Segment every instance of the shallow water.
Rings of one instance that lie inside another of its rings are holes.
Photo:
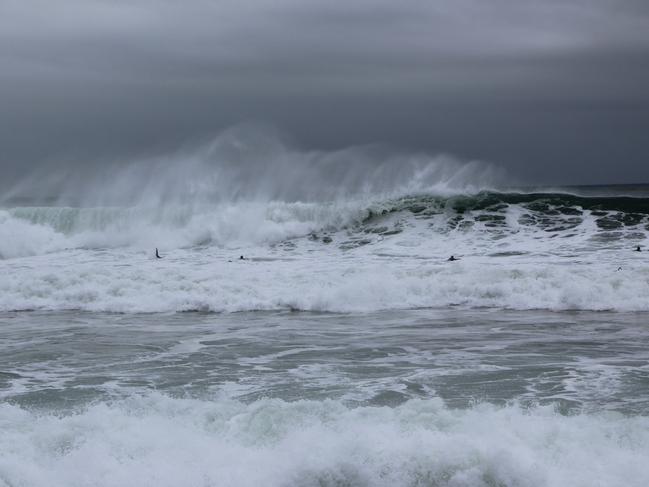
[[[476,402],[540,404],[557,403],[567,411],[615,410],[632,415],[649,413],[649,314],[573,312],[569,313],[426,309],[365,314],[255,312],[224,314],[197,313],[132,315],[74,312],[3,313],[0,317],[1,336],[0,391],[4,400],[25,407],[74,409],[90,402],[111,400],[154,391],[176,397],[210,398],[220,394],[247,402],[263,398],[288,400],[333,398],[350,405],[397,405],[411,399],[439,397],[450,407],[467,407]]]

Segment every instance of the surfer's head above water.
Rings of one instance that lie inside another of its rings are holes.
[[[641,250],[641,249],[640,245],[637,245],[635,251],[640,252]]]
[[[455,258],[454,255],[451,255],[449,259],[446,260],[451,261],[456,261],[460,259]]]

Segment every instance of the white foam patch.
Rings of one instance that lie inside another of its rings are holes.
[[[54,250],[64,249],[66,240],[65,236],[57,232],[49,226],[43,225],[36,225],[24,220],[12,217],[7,211],[0,210],[0,259],[4,259],[34,255],[45,253]]]
[[[150,253],[127,251],[68,251],[47,255],[0,262],[0,310],[44,309],[49,310],[76,309],[94,311],[132,312],[161,312],[195,310],[222,312],[287,309],[320,311],[365,312],[380,310],[454,306],[517,309],[649,311],[649,269],[635,254],[616,262],[617,255],[593,254],[589,260],[550,262],[535,257],[500,259],[496,262],[488,257],[468,257],[456,263],[445,262],[446,256],[431,254],[428,258],[378,257],[368,248],[345,252],[329,247],[327,251],[305,249],[270,253],[264,248],[253,250],[258,259],[238,261],[239,251],[224,251],[216,249],[180,250],[163,254],[165,259],[155,260]],[[620,261],[624,269],[618,272],[615,267]]]
[[[365,407],[350,409],[338,402],[261,400],[248,405],[227,400],[208,401],[175,399],[155,394],[110,404],[97,404],[77,413],[65,415],[31,412],[8,404],[0,405],[0,485],[59,486],[162,486],[235,485],[240,486],[335,485],[546,486],[646,486],[649,482],[649,418],[643,417],[626,418],[615,414],[562,416],[548,406],[527,410],[514,406],[499,408],[483,405],[467,410],[447,409],[440,400],[413,400],[395,408]]]

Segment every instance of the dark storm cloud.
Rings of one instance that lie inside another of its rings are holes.
[[[533,180],[581,182],[649,180],[649,142],[645,141],[649,118],[649,5],[640,0],[546,0],[367,1],[343,2],[280,0],[237,1],[105,0],[1,0],[0,5],[0,159],[6,180],[38,163],[60,159],[93,162],[169,149],[184,142],[204,138],[227,126],[246,120],[258,120],[282,127],[305,146],[324,148],[377,141],[415,150],[454,152],[466,157],[489,159]]]

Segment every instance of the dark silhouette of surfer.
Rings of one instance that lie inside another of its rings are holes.
[[[637,245],[636,249],[635,250],[635,251],[640,252],[641,252],[641,248],[640,245]]]
[[[446,260],[451,261],[457,261],[461,259],[459,259],[454,257],[454,255],[451,255],[449,259]]]
[[[242,254],[239,259],[240,260],[246,260],[244,256]]]
[[[158,248],[155,249],[155,254],[156,258],[160,259],[163,258],[159,255]]]

